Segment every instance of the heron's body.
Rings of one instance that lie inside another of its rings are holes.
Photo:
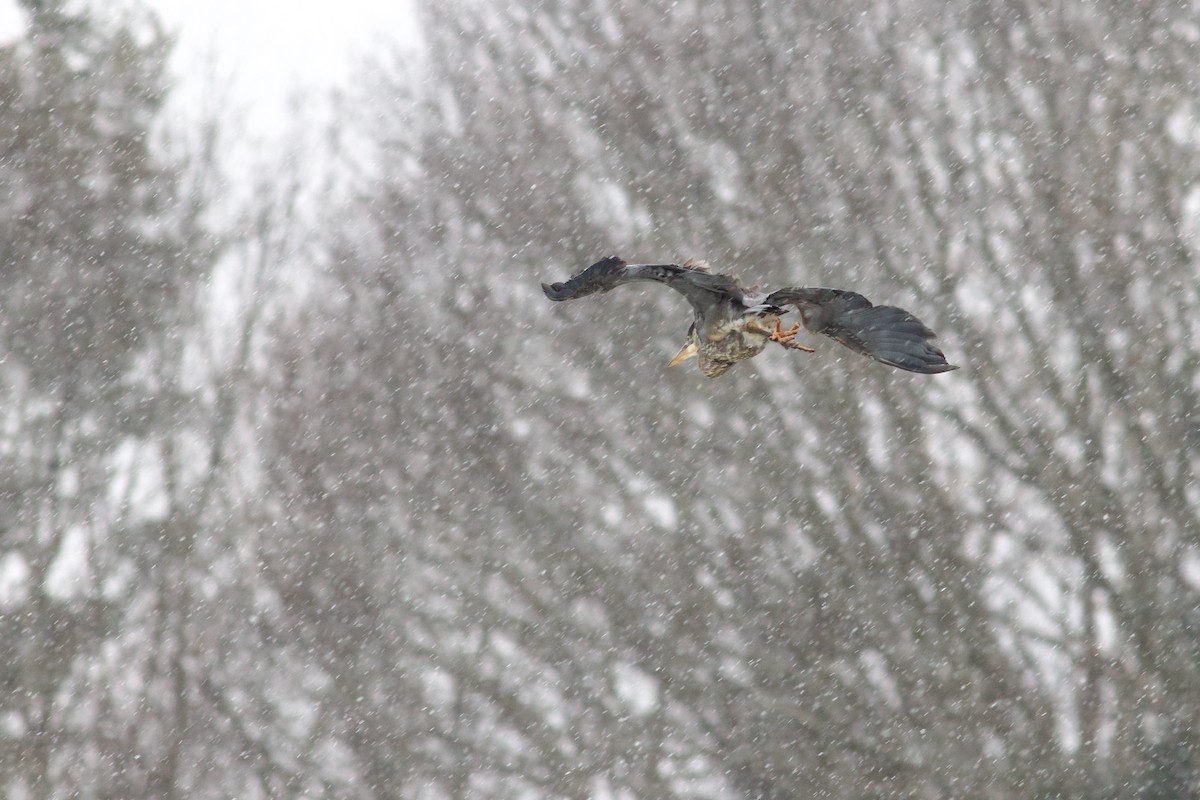
[[[733,318],[705,325],[704,330],[698,331],[695,325],[690,329],[683,349],[678,357],[680,361],[693,355],[697,355],[700,369],[708,377],[717,377],[739,362],[756,356],[768,346],[779,321],[778,313],[754,312],[747,310]]]
[[[937,373],[952,370],[941,351],[929,342],[935,334],[906,310],[888,306],[875,306],[862,295],[844,290],[817,288],[787,288],[767,294],[743,288],[736,276],[713,273],[701,264],[628,264],[614,256],[595,263],[565,282],[542,286],[549,300],[562,301],[609,290],[624,283],[639,281],[662,282],[686,296],[695,315],[685,345],[672,364],[697,355],[701,371],[708,377],[718,377],[737,363],[758,355],[773,340],[790,349],[813,351],[792,341],[801,325],[782,331],[779,318],[792,306],[800,312],[804,327],[812,332],[824,334],[852,349],[890,366],[918,373]]]

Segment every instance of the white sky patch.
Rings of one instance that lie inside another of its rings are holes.
[[[1181,559],[1179,567],[1180,573],[1184,580],[1195,590],[1200,590],[1200,553],[1193,551],[1184,554]],[[0,568],[0,575],[4,574],[2,568]],[[4,595],[0,593],[0,599]]]
[[[667,495],[653,494],[644,499],[643,505],[652,522],[664,530],[672,530],[676,527],[678,518],[677,510],[674,502]]]
[[[166,480],[160,455],[155,448],[141,445],[130,438],[117,447],[111,461],[113,479],[109,488],[108,499],[114,508],[126,507],[135,510],[135,518],[148,521],[165,519],[170,509],[170,503],[166,488]]]
[[[887,700],[893,708],[899,708],[902,702],[899,690],[888,668],[886,658],[878,649],[872,649],[860,653],[860,661],[868,678],[871,682]]]
[[[650,713],[658,704],[659,685],[657,680],[632,665],[621,663],[613,666],[613,687],[616,694],[632,715],[640,717]]]
[[[11,0],[0,0],[0,46],[8,44],[20,37],[24,29],[24,19],[16,3]]]
[[[533,426],[529,420],[522,418],[516,418],[510,422],[510,428],[515,438],[519,440],[524,440],[528,438],[532,432]]]
[[[9,552],[0,561],[0,609],[10,609],[23,603],[28,599],[30,571],[29,565],[23,556],[16,552]]]
[[[583,208],[587,210],[593,221],[598,227],[609,231],[613,241],[628,241],[634,237],[637,221],[627,192],[620,186],[609,181],[597,180],[582,175],[575,178],[576,192]]]
[[[568,377],[565,389],[567,394],[574,399],[582,400],[591,397],[592,393],[588,374],[584,370],[577,369]]]
[[[215,119],[225,141],[220,152],[224,168],[233,176],[250,176],[263,170],[260,154],[297,147],[297,131],[318,132],[337,121],[336,91],[351,89],[372,57],[405,51],[418,59],[421,45],[420,27],[412,0],[343,0],[337,3],[304,3],[282,4],[267,0],[81,0],[102,16],[110,14],[115,21],[130,8],[148,8],[176,40],[168,68],[173,87],[161,119],[172,138],[184,141],[196,126]],[[23,36],[26,17],[14,0],[0,0],[0,46]]]
[[[1176,144],[1196,146],[1200,144],[1200,121],[1197,117],[1196,110],[1191,102],[1185,102],[1169,115],[1166,122],[1166,131],[1168,135]]]
[[[88,536],[84,528],[77,526],[68,530],[64,536],[58,552],[47,573],[46,580],[46,589],[48,594],[55,599],[66,600],[85,594],[89,578]]]
[[[1183,198],[1181,228],[1185,239],[1194,253],[1200,250],[1200,186],[1193,186]]]
[[[245,128],[253,135],[282,134],[293,116],[292,101],[302,90],[305,96],[351,85],[356,75],[362,56],[394,46],[415,50],[419,43],[419,28],[413,5],[407,0],[341,0],[337,3],[278,3],[273,0],[144,0],[178,38],[171,67],[179,82],[178,110],[210,108],[214,99],[203,96],[214,89],[227,89],[231,106],[243,111]]]
[[[696,150],[701,161],[701,167],[709,172],[711,189],[716,197],[725,202],[733,202],[741,193],[743,181],[739,157],[736,151],[723,141],[698,142]]]

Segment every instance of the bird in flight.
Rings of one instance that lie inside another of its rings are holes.
[[[607,291],[624,284],[641,281],[663,283],[682,294],[691,304],[695,316],[684,345],[670,366],[695,356],[704,375],[713,378],[723,374],[735,364],[760,354],[771,341],[793,350],[815,351],[793,341],[802,326],[798,323],[785,331],[779,318],[793,308],[798,310],[805,329],[828,336],[853,350],[889,366],[916,373],[934,374],[958,369],[947,362],[942,351],[931,343],[936,334],[906,310],[890,306],[875,306],[862,295],[846,290],[819,288],[785,288],[769,293],[743,287],[736,276],[711,272],[703,263],[686,261],[682,264],[629,264],[617,257],[606,257],[563,282],[541,285],[548,299],[559,302]]]

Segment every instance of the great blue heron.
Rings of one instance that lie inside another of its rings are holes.
[[[799,323],[784,331],[779,319],[791,306],[798,310],[805,329],[830,337],[849,348],[889,366],[917,373],[941,373],[958,368],[947,363],[943,352],[931,343],[936,334],[909,312],[892,306],[875,306],[860,294],[846,290],[818,288],[787,288],[768,293],[742,287],[737,276],[714,273],[701,263],[667,264],[629,264],[617,257],[605,257],[564,282],[541,285],[545,295],[553,301],[569,300],[612,289],[623,284],[638,281],[652,281],[665,284],[686,296],[695,314],[685,344],[670,366],[697,355],[701,372],[712,379],[724,373],[737,363],[757,355],[772,341],[791,349],[815,352],[793,341],[800,327]]]

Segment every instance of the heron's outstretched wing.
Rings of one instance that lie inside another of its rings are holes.
[[[607,257],[593,264],[564,282],[541,285],[545,295],[553,301],[569,300],[600,292],[605,292],[623,284],[638,281],[653,281],[667,285],[684,295],[697,313],[717,303],[742,297],[742,289],[736,278],[692,267],[669,264],[629,264],[617,257]]]
[[[831,337],[849,348],[890,366],[913,372],[931,374],[955,370],[956,366],[948,364],[942,351],[931,343],[935,333],[909,312],[893,306],[875,306],[860,294],[843,290],[819,288],[787,288],[771,293],[764,302],[779,307],[794,306],[800,311],[804,326],[810,331]]]

